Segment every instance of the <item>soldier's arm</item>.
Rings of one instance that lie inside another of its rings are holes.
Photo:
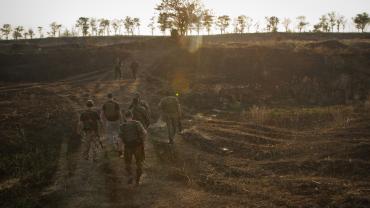
[[[118,135],[120,139],[124,142],[125,140],[122,127],[121,125],[119,129],[119,134]],[[125,125],[124,123],[123,125]]]
[[[142,122],[137,122],[137,124],[140,136],[143,141],[144,141],[145,137],[146,139],[147,133],[147,132],[141,123]]]
[[[162,105],[163,101],[163,98],[162,98],[159,103],[158,106],[160,113],[163,113]]]
[[[79,121],[78,120],[76,130],[78,135],[81,135],[82,133],[82,123],[83,122]]]
[[[100,116],[100,117],[104,122],[105,118],[104,112],[105,108],[105,105],[103,105],[99,116]]]
[[[128,109],[131,110],[133,107],[134,106],[133,101],[132,101]]]
[[[97,119],[98,129],[98,133],[100,137],[103,133],[104,131],[104,126],[102,122],[101,118],[98,113],[96,113]]]
[[[179,118],[183,117],[182,116],[181,106],[177,98],[177,110]]]
[[[119,109],[119,119],[120,123],[121,123],[123,119],[123,115],[121,109]]]
[[[77,128],[76,129],[78,134],[81,135],[82,134],[83,126],[83,121],[82,123],[83,119],[83,115],[81,114],[79,119],[77,123]]]

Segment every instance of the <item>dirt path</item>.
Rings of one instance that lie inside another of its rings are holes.
[[[105,140],[104,142],[105,149],[100,149],[98,162],[94,163],[87,161],[81,159],[81,150],[79,149],[69,155],[68,146],[68,140],[66,139],[62,146],[59,164],[59,169],[56,175],[54,184],[46,190],[44,195],[49,196],[50,207],[171,207],[175,205],[179,207],[186,207],[187,202],[182,200],[182,197],[188,197],[189,194],[184,195],[184,193],[193,193],[195,192],[186,185],[189,181],[184,181],[182,176],[177,174],[178,171],[171,162],[163,161],[163,155],[170,159],[174,154],[172,150],[175,147],[170,147],[162,140],[164,129],[159,134],[155,134],[150,135],[146,143],[146,159],[144,167],[144,174],[142,178],[142,183],[139,187],[135,187],[127,185],[127,179],[124,167],[123,159],[119,158],[115,152],[113,152]],[[58,86],[55,91],[70,100],[71,105],[73,105],[77,112],[82,109],[83,99],[75,97],[80,96],[84,97],[84,92],[90,94],[85,96],[92,96],[96,101],[96,106],[101,106],[107,93],[113,93],[120,103],[122,107],[127,108],[133,95],[138,89],[138,87],[141,83],[141,78],[135,81],[131,80],[115,81],[104,75],[104,79],[86,82],[80,84],[79,79],[72,85],[67,84],[63,87]],[[133,55],[141,64],[143,70],[151,65],[155,59],[147,60],[140,60],[140,53],[133,53]],[[60,89],[70,89],[66,91]],[[70,92],[74,90],[74,94]],[[180,177],[179,181],[176,177]]]

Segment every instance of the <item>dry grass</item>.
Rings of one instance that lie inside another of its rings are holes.
[[[265,122],[270,119],[271,119],[271,115],[272,109],[269,109],[265,107],[264,107],[255,106],[251,107],[247,113],[248,119],[249,119],[254,122],[261,125],[266,123]]]
[[[301,108],[271,108],[256,106],[252,106],[249,110],[244,112],[244,117],[248,120],[260,125],[272,125],[285,128],[306,129],[318,129],[330,127],[332,128],[347,127],[350,123],[354,110],[353,106],[335,106],[323,107]]]

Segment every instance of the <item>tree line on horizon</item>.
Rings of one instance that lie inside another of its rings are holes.
[[[205,31],[210,36],[212,28],[216,28],[219,34],[226,34],[231,25],[232,29],[232,33],[250,33],[252,27],[257,32],[278,32],[279,25],[283,26],[284,32],[295,32],[290,28],[293,24],[293,20],[289,18],[285,18],[281,19],[275,16],[265,17],[265,23],[261,25],[260,21],[254,22],[253,18],[243,15],[232,18],[228,15],[215,16],[211,9],[206,9],[202,4],[200,0],[161,0],[160,4],[157,5],[155,9],[159,14],[150,18],[150,23],[146,26],[150,29],[152,36],[157,28],[164,36],[169,31],[175,30],[180,36],[192,35],[194,31],[198,35]],[[43,26],[37,27],[38,38],[51,37],[101,36],[120,35],[140,35],[140,30],[141,22],[140,18],[127,16],[123,19],[115,19],[111,20],[103,18],[99,19],[95,18],[81,17],[77,19],[75,24],[71,29],[65,28],[60,24],[56,22],[52,22],[49,26],[49,30],[45,35]],[[309,32],[344,32],[349,21],[344,16],[335,12],[330,12],[321,16],[318,21]],[[0,39],[4,38],[8,40],[10,36],[16,40],[21,38],[28,39],[32,39],[37,35],[33,28],[26,29],[22,26],[17,26],[13,28],[11,24],[4,24],[0,29],[1,32]],[[370,24],[370,18],[367,12],[363,12],[351,18],[358,32],[364,32],[368,24]],[[296,22],[295,28],[300,32],[306,32],[307,28],[310,24],[303,15],[295,18]]]

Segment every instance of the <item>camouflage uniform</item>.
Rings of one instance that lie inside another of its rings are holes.
[[[169,97],[164,97],[160,102],[159,106],[161,110],[162,116],[167,125],[169,139],[170,143],[172,143],[176,133],[182,130],[181,123],[181,110],[179,102],[177,98],[178,97],[171,96],[167,96]]]
[[[92,153],[92,160],[96,160],[97,149],[99,140],[99,126],[100,118],[97,112],[92,110],[87,110],[83,112],[82,112],[80,117],[80,121],[82,124],[82,140],[83,144],[82,155],[84,159],[88,160],[89,158],[89,153],[91,149]]]
[[[120,107],[118,103],[113,100],[109,100],[103,105],[102,110],[104,116],[106,120],[106,133],[109,142],[114,148],[119,149],[120,143],[119,145],[118,136],[119,132],[121,115],[120,114]],[[114,115],[108,115],[108,108],[115,108],[111,110],[114,111]]]
[[[120,130],[120,136],[124,145],[124,149],[125,167],[127,172],[129,176],[129,183],[131,183],[132,178],[132,174],[131,165],[133,157],[135,157],[136,165],[136,183],[139,183],[140,178],[142,174],[142,162],[145,160],[144,142],[147,132],[139,121],[132,120],[126,122],[121,125]]]
[[[91,149],[92,155],[92,160],[95,161],[97,156],[97,150],[99,143],[99,137],[96,132],[92,131],[86,131],[88,132],[83,132],[82,137],[83,147],[82,151],[82,155],[84,159],[89,160],[89,155]]]
[[[150,111],[149,106],[146,102],[142,101],[138,98],[135,98],[129,107],[133,114],[133,120],[136,120],[141,122],[141,123],[145,128],[146,129],[149,127],[150,123]]]

